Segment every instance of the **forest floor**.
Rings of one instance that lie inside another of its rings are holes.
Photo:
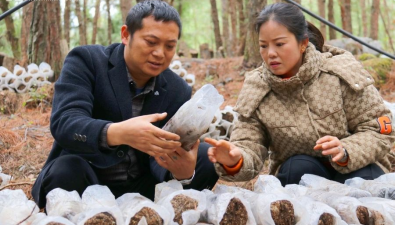
[[[29,191],[44,164],[49,153],[53,142],[53,138],[49,129],[49,123],[51,110],[51,106],[43,102],[39,105],[23,104],[32,99],[32,96],[19,97],[18,103],[15,102],[16,112],[12,114],[0,114],[0,164],[2,168],[2,172],[12,176],[12,182],[7,186],[2,188],[22,189],[31,197]],[[205,60],[197,59],[180,59],[188,73],[196,75],[196,82],[193,88],[195,91],[205,84],[209,83],[213,84],[224,97],[225,101],[221,108],[235,105],[239,92],[243,84],[245,71],[241,67],[243,57]],[[395,102],[395,82],[388,82],[385,87],[388,91],[382,96],[388,101]],[[242,183],[232,183],[231,185],[252,189],[253,181]],[[45,97],[50,100],[52,97],[53,88],[49,88]],[[388,76],[395,78],[395,62]],[[0,91],[0,99],[4,99],[11,98],[6,93]],[[267,168],[265,167],[262,173],[267,173]]]

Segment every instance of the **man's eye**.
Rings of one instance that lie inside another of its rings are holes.
[[[155,42],[149,41],[147,40],[146,42],[150,45],[155,45]]]

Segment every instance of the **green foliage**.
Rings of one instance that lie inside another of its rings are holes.
[[[367,53],[364,53],[362,54],[358,57],[359,62],[360,61],[365,61],[370,59],[374,59],[377,58],[375,55]]]
[[[185,41],[190,48],[197,50],[199,50],[199,46],[204,43],[208,43],[211,48],[215,46],[214,34],[213,30],[214,28],[211,16],[211,7],[210,2],[207,0],[205,1],[182,1],[182,8],[181,17],[183,28],[182,35],[181,39]],[[217,7],[218,11],[221,11],[220,5],[217,0]]]
[[[387,73],[388,75],[391,70],[392,64],[393,64],[393,60],[386,58],[373,58],[375,59],[370,59],[365,61],[361,61],[365,69],[369,71],[373,77],[375,81],[375,85],[377,88],[381,88],[381,86],[387,82],[388,78]]]

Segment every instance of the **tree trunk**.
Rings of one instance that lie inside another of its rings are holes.
[[[362,19],[363,35],[364,37],[368,37],[369,33],[368,32],[368,19],[366,13],[366,0],[360,0],[360,7],[362,15]]]
[[[97,28],[98,23],[98,19],[100,15],[100,0],[96,0],[95,11],[95,15],[93,20],[93,24],[92,39],[92,43],[90,44],[96,44]]]
[[[394,54],[395,52],[395,48],[394,50],[393,42],[392,40],[390,31],[387,26],[385,17],[384,17],[382,12],[380,9],[380,13],[383,23],[384,27],[389,39],[389,44],[393,52]]]
[[[20,65],[24,67],[27,66],[28,62],[28,44],[30,28],[32,23],[33,7],[35,5],[30,3],[24,6],[23,9],[22,23],[21,30],[21,36],[20,40],[21,46],[21,60]]]
[[[330,22],[334,24],[335,24],[334,13],[333,0],[329,0],[328,3],[328,18],[329,22]],[[336,32],[333,28],[329,28],[329,39],[332,40],[332,39],[336,39]]]
[[[229,28],[229,16],[228,11],[229,13],[228,4],[228,0],[222,0],[222,26],[223,46],[225,51],[225,55],[228,56],[232,55],[231,54],[231,44],[229,41],[230,37]]]
[[[112,37],[111,39],[112,33],[112,22],[110,12],[110,4],[109,0],[106,0],[107,12],[107,14],[108,18],[107,16],[108,27],[107,31],[108,39],[108,44],[111,44],[112,42]]]
[[[121,11],[122,15],[122,23],[125,24],[126,18],[129,11],[132,7],[132,1],[130,0],[120,0]]]
[[[378,22],[380,7],[379,9],[380,0],[373,0],[372,4],[371,13],[371,21],[370,38],[372,38],[374,40],[378,40]]]
[[[237,44],[235,43],[238,43],[237,36],[237,19],[236,4],[235,0],[229,0],[229,8],[228,6],[230,18],[231,24],[231,29],[230,42],[228,43],[232,43],[231,46],[231,54],[228,56],[235,56],[235,54],[237,50]]]
[[[341,11],[342,26],[344,30],[349,31],[347,32],[352,33],[351,12],[351,0],[339,0],[339,3]],[[344,37],[346,37],[345,35]]]
[[[60,1],[35,1],[30,4],[34,4],[32,23],[29,39],[29,61],[38,64],[42,62],[46,62],[51,65],[51,67],[55,74],[54,79],[55,81],[59,77],[60,71],[63,64],[63,59],[61,57],[60,43],[61,35],[60,4]]]
[[[181,18],[182,12],[182,0],[178,0],[177,10]]]
[[[83,28],[85,39],[85,43],[89,44],[88,43],[87,32],[88,22],[87,13],[86,15],[87,7],[87,0],[83,0],[83,20],[84,20],[83,24]]]
[[[240,56],[244,54],[246,39],[246,30],[247,32],[246,25],[244,11],[244,9],[243,0],[237,0],[237,8],[239,15],[239,42],[237,52],[237,56]]]
[[[65,1],[64,18],[64,39],[66,40],[68,48],[70,45],[70,18],[71,6],[71,2],[72,1],[69,0]]]
[[[21,57],[19,43],[19,38],[17,38],[15,31],[14,21],[11,14],[10,16],[5,17],[6,29],[7,27],[6,36],[9,43],[10,43],[13,54],[13,57],[18,60],[21,60]],[[5,12],[9,9],[8,6],[8,0],[0,0],[0,7],[3,12]]]
[[[211,15],[214,27],[215,41],[216,45],[215,52],[222,46],[222,42],[221,37],[219,23],[218,16],[218,12],[216,2],[216,0],[210,0],[211,8]]]
[[[267,0],[251,0],[249,1],[248,2],[248,13],[247,11],[248,18],[248,22],[247,39],[246,46],[245,50],[243,63],[243,67],[248,68],[255,68],[261,65],[262,61],[262,59],[259,52],[258,34],[259,33],[255,32],[255,28],[254,24],[257,16],[267,3]]]
[[[325,9],[325,0],[318,0],[319,12],[320,18],[321,16],[324,20],[325,18],[325,14],[326,16]],[[325,40],[326,38],[326,25],[324,23],[320,22],[320,30],[324,38]]]
[[[87,44],[86,40],[85,33],[84,19],[82,14],[81,13],[80,3],[79,0],[75,0],[75,10],[78,20],[79,26],[78,24],[79,30],[79,35],[80,45],[85,45]]]

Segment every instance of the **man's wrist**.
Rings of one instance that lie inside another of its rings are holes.
[[[174,176],[173,173],[170,172],[170,176],[171,178],[176,180],[178,181],[183,185],[187,185],[191,183],[195,175],[195,171],[194,169],[193,174],[190,178],[186,179],[179,179]]]
[[[118,137],[121,135],[116,135],[116,131],[117,132],[119,128],[117,128],[117,123],[113,123],[108,127],[107,134],[107,142],[108,146],[116,146],[121,145],[121,143],[119,143]]]

